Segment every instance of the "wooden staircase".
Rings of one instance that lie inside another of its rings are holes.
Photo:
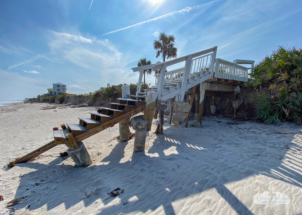
[[[31,160],[46,151],[60,144],[65,144],[66,146],[76,148],[78,144],[74,144],[84,140],[110,127],[112,127],[116,124],[137,114],[143,111],[146,105],[145,96],[141,96],[137,99],[123,98],[119,98],[119,103],[110,103],[110,107],[102,107],[98,108],[96,112],[90,112],[90,118],[79,118],[79,124],[74,124],[70,123],[62,124],[60,130],[53,130],[53,134],[54,140],[32,152],[20,158],[14,159],[16,160],[12,162],[7,166],[11,167],[18,163],[22,163],[27,162]]]

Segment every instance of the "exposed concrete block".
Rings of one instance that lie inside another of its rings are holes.
[[[174,102],[173,105],[173,110],[174,114],[173,117],[173,121],[177,121],[180,122],[184,120],[187,116],[191,109],[192,104],[191,106],[189,103],[184,103]]]
[[[71,157],[75,163],[75,167],[83,167],[91,165],[92,163],[90,156],[85,146],[82,142],[79,142],[78,144],[78,148],[76,149],[75,150],[70,147],[67,151],[68,153]]]
[[[143,116],[135,116],[137,117],[133,117],[130,122],[131,127],[135,130],[134,150],[135,152],[144,151],[145,149],[146,133],[148,122],[148,121],[143,119]]]
[[[214,115],[216,114],[216,109],[218,108],[214,105],[212,105],[210,106],[211,112],[211,114]]]

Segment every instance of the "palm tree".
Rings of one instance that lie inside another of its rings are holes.
[[[154,45],[154,49],[157,50],[156,58],[158,58],[162,53],[163,61],[164,63],[166,59],[167,58],[173,58],[177,56],[177,48],[174,47],[175,37],[172,35],[167,36],[165,33],[161,33],[159,36],[159,40],[155,40],[153,44]],[[156,133],[163,134],[163,125],[164,119],[163,121],[164,116],[164,112],[165,111],[161,110],[159,116],[159,123],[156,130]],[[157,118],[158,111],[156,109],[155,111],[154,118]]]
[[[145,60],[147,59],[145,58],[142,59],[141,58],[137,65],[139,68],[139,66],[150,65],[151,63],[150,59],[149,61]],[[150,69],[146,70],[144,70],[144,85],[145,83],[145,74],[147,71],[147,74],[151,74],[152,70]]]
[[[159,40],[155,40],[153,44],[155,49],[157,50],[156,58],[158,58],[162,53],[163,61],[164,63],[167,56],[167,58],[173,58],[177,56],[177,48],[174,47],[175,37],[172,35],[167,36],[165,33],[161,33],[159,37]]]

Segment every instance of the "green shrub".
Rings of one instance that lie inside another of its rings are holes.
[[[266,87],[275,92],[275,96],[269,98],[265,95],[259,95],[255,97],[256,105],[256,114],[258,118],[269,124],[274,123],[278,124],[282,120],[284,119],[288,121],[301,122],[302,93],[302,82],[301,78],[302,74],[302,49],[286,49],[280,46],[272,55],[267,57],[257,65],[252,72],[251,77],[245,86],[248,87]]]
[[[141,88],[142,93],[144,90],[144,89],[148,89],[149,88],[147,84],[143,84],[142,83]]]
[[[60,94],[62,95],[57,95],[56,98],[57,99],[59,100],[60,104],[64,103],[65,99],[66,99],[66,95],[64,94]]]

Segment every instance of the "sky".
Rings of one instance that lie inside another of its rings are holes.
[[[67,85],[67,92],[78,94],[92,92],[110,83],[111,85],[123,83],[138,83],[138,72],[134,73],[131,68],[136,67],[139,59],[146,58],[153,63],[161,61],[161,57],[156,58],[156,51],[153,47],[153,42],[158,39],[158,35],[162,32],[175,37],[175,45],[178,49],[177,56],[179,57],[213,47],[218,46],[217,57],[230,61],[241,59],[260,61],[279,46],[292,47],[302,47],[302,30],[301,26],[302,14],[302,0],[296,0],[178,0],[83,0],[79,1],[63,0],[37,0],[23,1],[12,0],[8,1],[0,1],[0,100],[13,100],[22,99],[47,93],[47,88],[52,88],[52,83],[61,82]],[[154,75],[146,75],[146,83],[154,83]]]

